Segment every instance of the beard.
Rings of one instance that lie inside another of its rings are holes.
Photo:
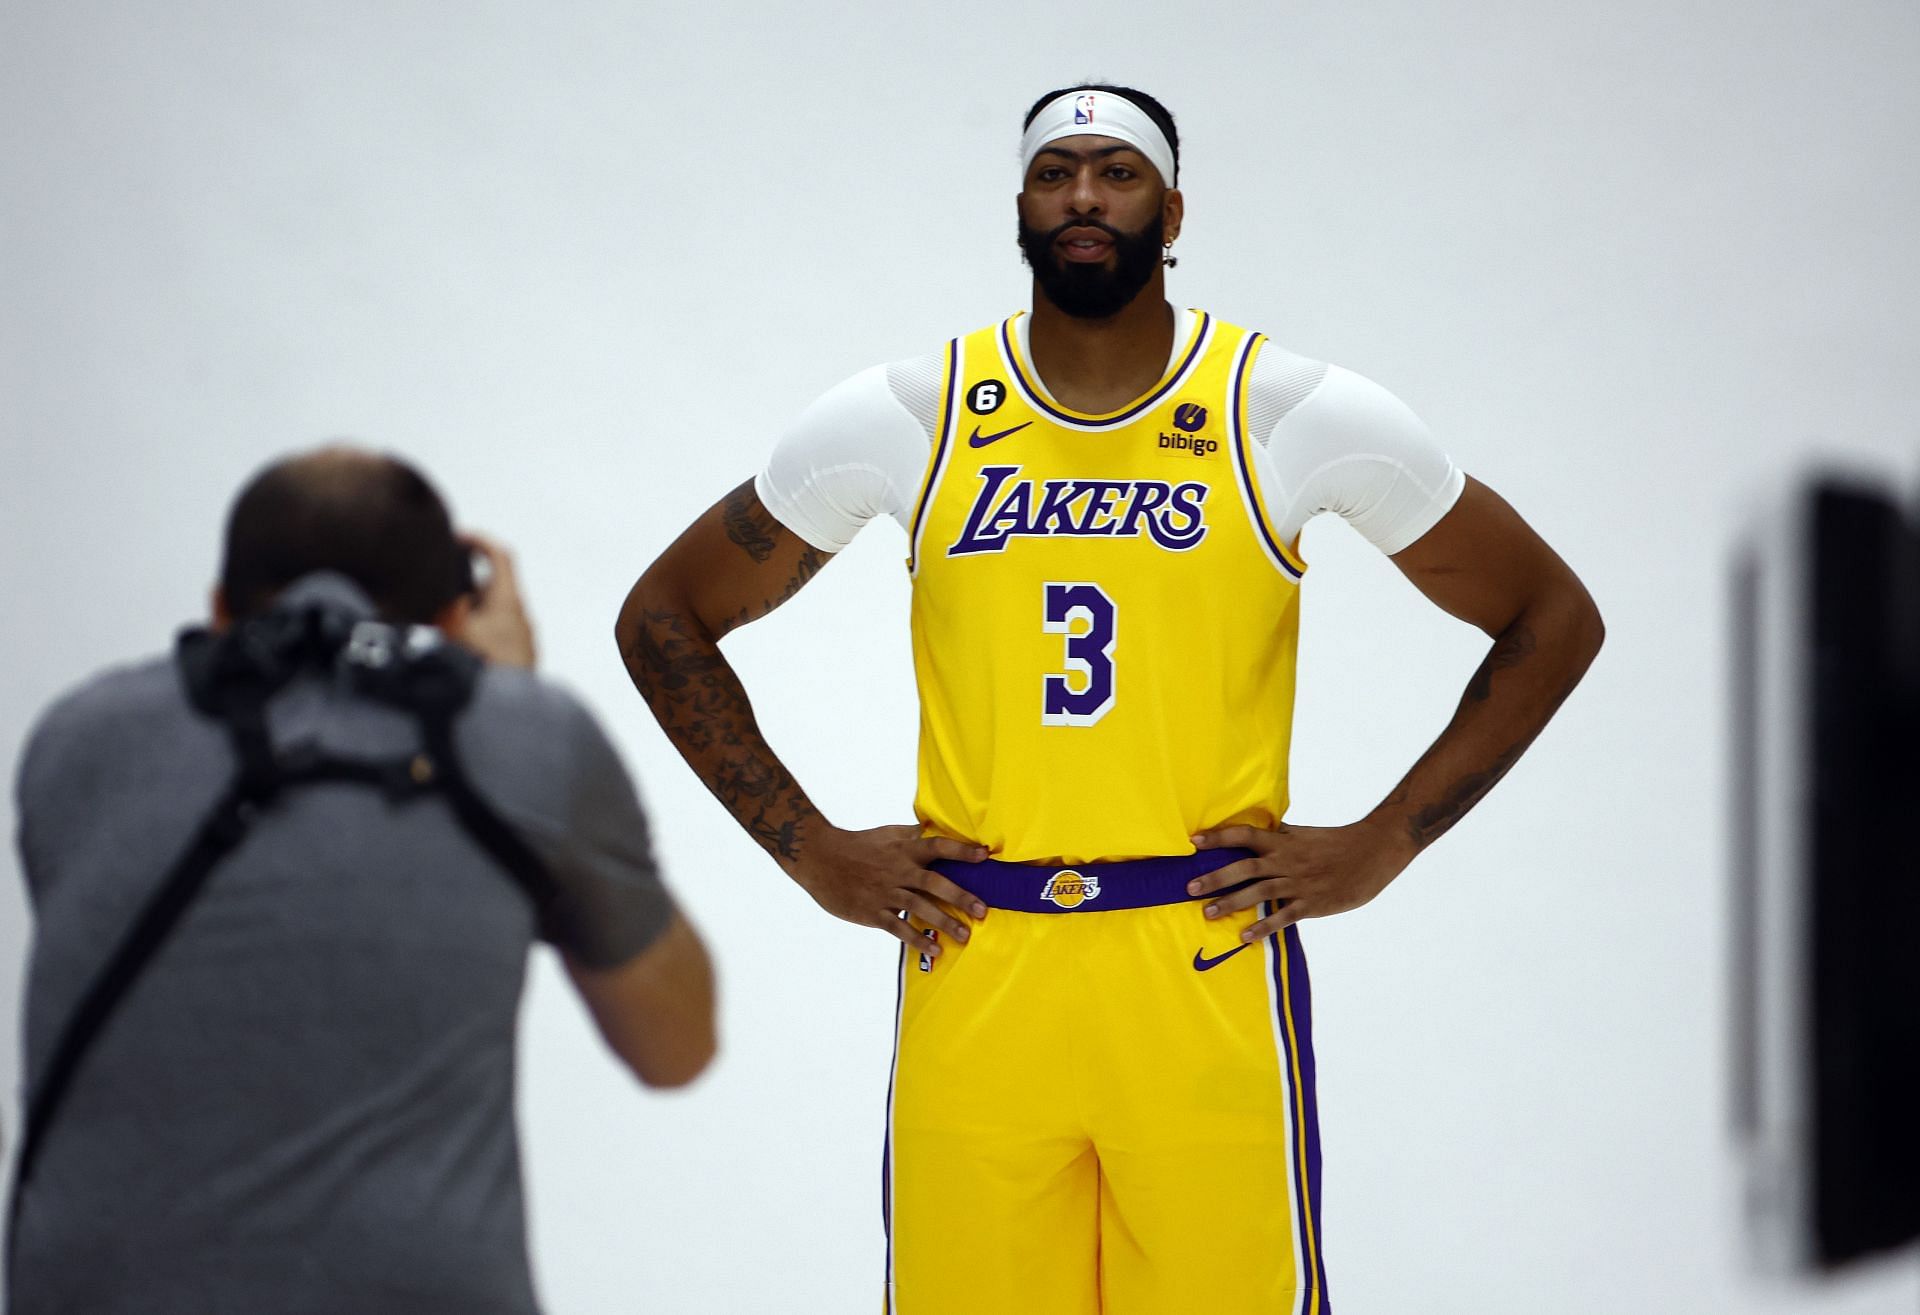
[[[1143,289],[1160,263],[1164,232],[1164,216],[1157,216],[1147,227],[1131,234],[1094,220],[1074,220],[1044,232],[1019,224],[1019,245],[1045,298],[1064,313],[1077,318],[1100,319],[1116,315]],[[1099,229],[1114,242],[1114,266],[1065,261],[1055,252],[1055,241],[1070,228]]]

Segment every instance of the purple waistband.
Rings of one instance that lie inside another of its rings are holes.
[[[1091,912],[1148,907],[1184,902],[1198,897],[1188,895],[1185,884],[1194,878],[1253,855],[1249,849],[1225,848],[1182,855],[1066,866],[1012,863],[990,860],[976,863],[936,860],[929,865],[993,908],[1036,913]]]

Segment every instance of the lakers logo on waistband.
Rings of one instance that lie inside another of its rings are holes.
[[[1098,878],[1073,870],[1065,870],[1048,877],[1040,896],[1062,909],[1070,909],[1097,898],[1100,892]]]

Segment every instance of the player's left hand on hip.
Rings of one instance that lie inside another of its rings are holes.
[[[1246,886],[1208,901],[1203,911],[1207,918],[1215,919],[1274,900],[1278,906],[1273,913],[1252,923],[1240,933],[1243,943],[1252,943],[1305,918],[1323,917],[1357,908],[1373,899],[1408,863],[1412,856],[1393,843],[1391,833],[1364,821],[1341,827],[1282,826],[1275,831],[1237,825],[1194,835],[1197,849],[1244,848],[1255,854],[1189,881],[1188,894],[1205,897],[1245,882]]]

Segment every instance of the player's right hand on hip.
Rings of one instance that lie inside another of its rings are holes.
[[[793,877],[823,909],[849,922],[880,928],[923,953],[938,956],[942,937],[965,943],[970,933],[961,911],[975,919],[986,917],[986,905],[928,865],[938,859],[977,863],[989,856],[986,848],[941,837],[923,837],[917,825],[898,825],[853,832],[831,827],[815,828],[791,868]],[[935,938],[924,937],[908,919],[941,934]]]

